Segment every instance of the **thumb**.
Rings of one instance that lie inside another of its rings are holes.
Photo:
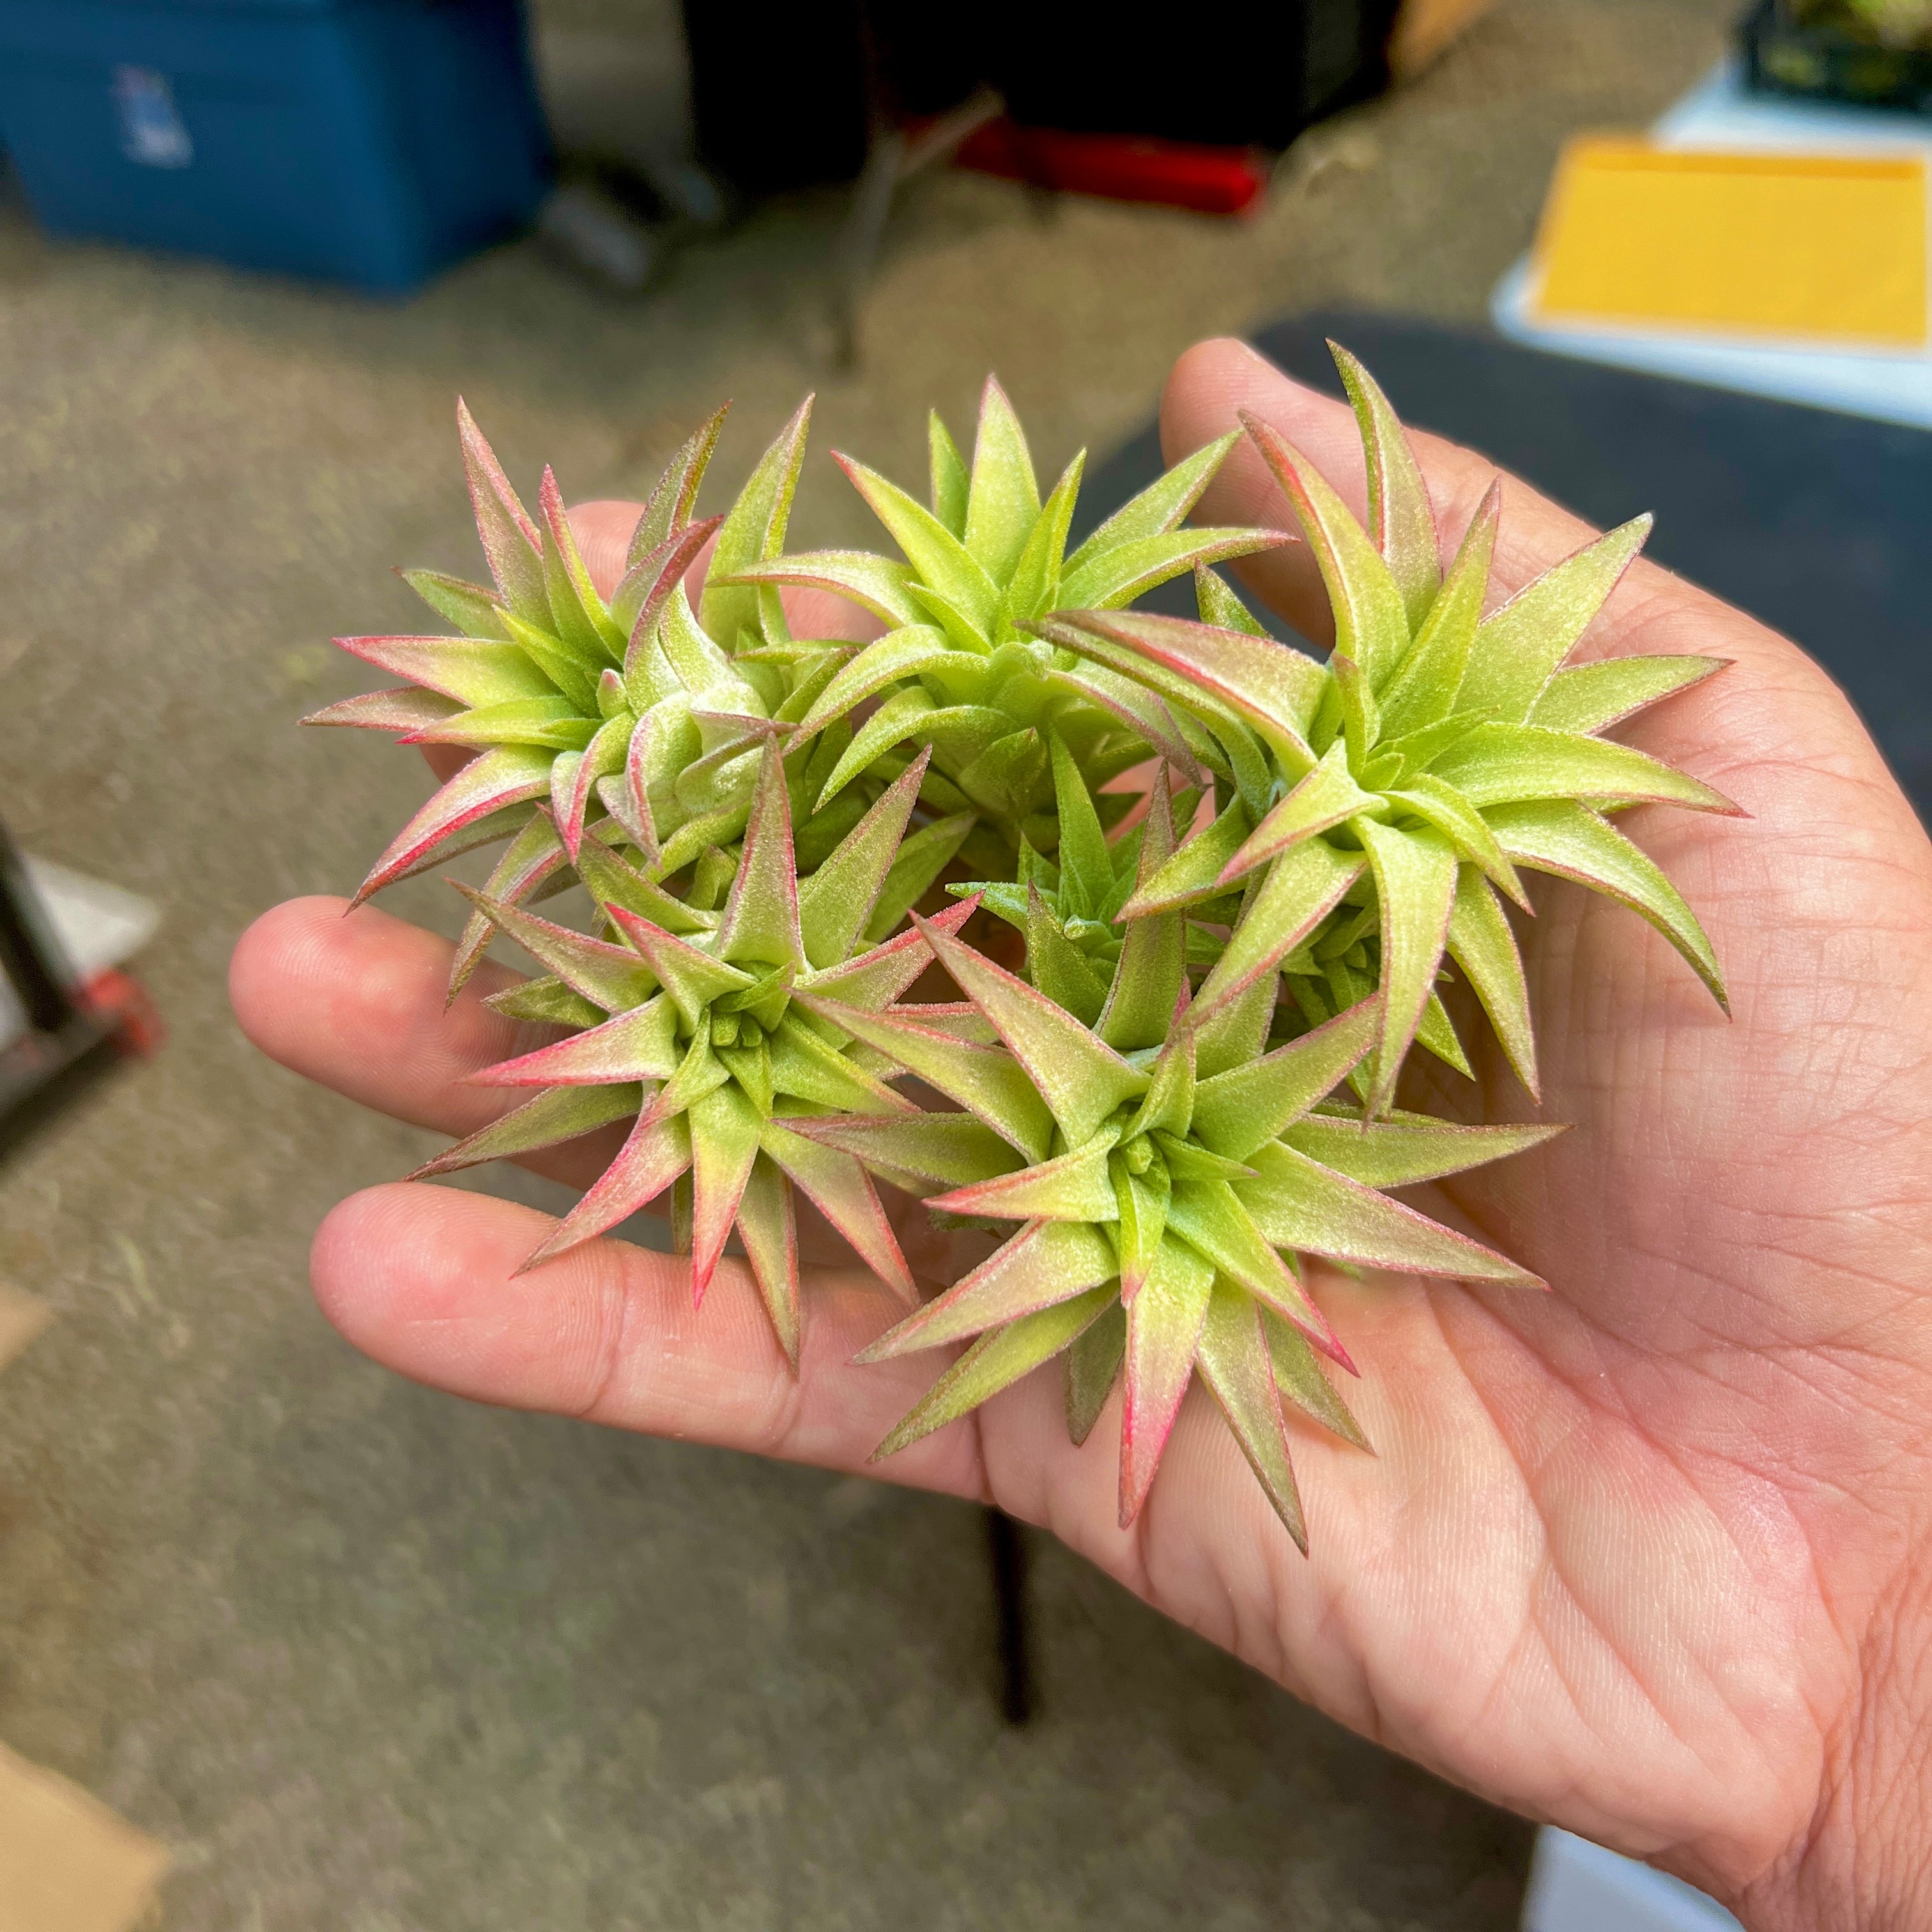
[[[568,512],[570,524],[587,570],[598,593],[608,599],[614,592],[622,577],[630,543],[644,507],[638,502],[616,500],[596,500],[574,506]]]

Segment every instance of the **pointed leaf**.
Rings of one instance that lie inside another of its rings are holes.
[[[942,1376],[922,1401],[897,1425],[868,1460],[880,1460],[965,1414],[1070,1346],[1110,1305],[1118,1305],[1110,1286],[1039,1311],[981,1337]]]
[[[1150,1166],[1144,1176],[1136,1176],[1123,1163],[1115,1163],[1112,1171],[1117,1217],[1112,1231],[1118,1251],[1120,1293],[1124,1301],[1130,1304],[1142,1290],[1162,1250],[1172,1186],[1163,1168]]]
[[[508,636],[502,624],[502,605],[497,593],[447,574],[422,569],[400,569],[398,573],[419,598],[466,637],[497,639]]]
[[[642,1088],[634,1085],[562,1088],[540,1095],[509,1111],[414,1170],[406,1178],[422,1180],[496,1159],[511,1159],[570,1141],[637,1113],[642,1104]]]
[[[532,614],[547,613],[539,533],[518,499],[488,442],[477,427],[465,402],[458,398],[458,424],[470,494],[480,539],[494,578],[502,596],[513,609]]]
[[[938,961],[996,1028],[1072,1146],[1083,1145],[1118,1106],[1147,1091],[1150,1076],[1132,1066],[1052,1000],[916,914],[915,927],[926,936]]]
[[[610,622],[627,640],[622,657],[627,680],[638,679],[652,643],[658,620],[706,544],[719,528],[722,519],[715,518],[680,528],[654,550],[634,560],[616,587],[610,606]]]
[[[700,950],[688,941],[614,904],[607,908],[608,914],[669,994],[688,1025],[694,1027],[710,1000],[755,984],[754,976]]]
[[[1060,906],[1064,916],[1094,918],[1111,896],[1114,882],[1113,860],[1091,796],[1071,753],[1058,734],[1048,734],[1060,842],[1056,856],[1060,874]]]
[[[1085,461],[1084,450],[1075,456],[1036,518],[1002,593],[1001,609],[1006,617],[1032,615],[1052,606],[1058,586],[1067,535]]]
[[[984,676],[984,660],[954,649],[944,632],[927,623],[914,623],[894,629],[866,646],[832,679],[799,728],[801,737],[819,731],[868,699],[922,675],[933,676],[950,691],[956,687],[969,690]]]
[[[1432,830],[1396,829],[1365,818],[1353,821],[1372,868],[1381,916],[1382,1012],[1381,1033],[1371,1090],[1370,1112],[1380,1114],[1392,1104],[1397,1075],[1432,990],[1445,943],[1458,873],[1456,854],[1447,840]]]
[[[865,928],[865,938],[874,944],[895,930],[910,909],[924,898],[974,828],[976,820],[968,812],[946,817],[920,829],[902,842]]]
[[[1196,1044],[1197,1076],[1202,1081],[1251,1062],[1262,1055],[1271,1029],[1280,982],[1272,970],[1256,974],[1242,992],[1216,1004],[1211,1011],[1191,1010],[1186,1022]]]
[[[1199,1092],[1196,1080],[1196,1042],[1192,1031],[1183,1027],[1160,1052],[1154,1065],[1149,1087],[1141,1107],[1125,1131],[1130,1135],[1156,1132],[1183,1138],[1190,1132]]]
[[[875,1190],[860,1162],[850,1154],[794,1132],[790,1121],[776,1119],[766,1123],[761,1142],[764,1151],[803,1191],[866,1266],[902,1300],[912,1304],[918,1300],[916,1285]]]
[[[1499,888],[1527,910],[1528,902],[1522,884],[1487,823],[1456,788],[1426,771],[1412,774],[1401,787],[1384,794],[1388,805],[1413,815],[1449,840],[1461,859],[1473,862]]]
[[[644,1004],[658,989],[658,981],[645,963],[626,949],[588,937],[486,896],[454,880],[458,891],[505,933],[562,980],[572,989],[611,1013],[626,1012]]]
[[[702,1299],[731,1229],[758,1150],[764,1123],[756,1108],[737,1086],[726,1083],[693,1102],[688,1111],[694,1194],[693,1241],[692,1261],[694,1300]]]
[[[1042,680],[1052,691],[1064,694],[1110,714],[1166,760],[1184,772],[1190,782],[1206,782],[1200,760],[1184,728],[1162,697],[1103,666],[1088,664],[1075,670],[1053,670]]]
[[[892,1116],[916,1113],[914,1104],[854,1065],[852,1062],[788,1014],[766,1042],[771,1076],[776,1090],[793,1098],[836,1108],[844,1113]]]
[[[335,726],[380,730],[400,734],[427,734],[462,712],[462,706],[456,700],[424,689],[407,686],[362,694],[326,706],[299,720],[304,726]]]
[[[1306,938],[1362,873],[1366,862],[1361,853],[1343,853],[1317,837],[1291,848],[1276,860],[1238,924],[1220,958],[1198,989],[1192,1010],[1197,1025],[1214,1010],[1276,971],[1280,961]]]
[[[1290,540],[1286,532],[1271,530],[1236,528],[1189,528],[1126,542],[1096,555],[1063,577],[1057,598],[1060,608],[1088,612],[1121,609],[1148,590],[1198,568],[1270,549]]]
[[[787,1119],[787,1127],[816,1142],[850,1154],[881,1177],[922,1198],[936,1191],[963,1186],[1013,1170],[1019,1163],[1011,1146],[970,1114],[925,1113],[901,1119],[802,1117]]]
[[[885,1054],[979,1118],[1031,1160],[1044,1160],[1050,1150],[1054,1120],[1023,1069],[1005,1049],[972,1045],[938,1029],[884,1013],[869,1013],[800,991],[794,998],[807,1010]]]
[[[1102,614],[1084,610],[1059,616],[1030,627],[1035,633],[1079,652],[1094,638],[1126,646],[1147,663],[1221,701],[1261,732],[1292,776],[1300,776],[1316,763],[1305,739],[1326,681],[1322,665],[1294,648],[1276,640],[1142,610]]]
[[[752,963],[766,968],[785,963],[805,964],[788,800],[782,758],[775,742],[766,741],[740,862],[715,942],[718,958],[735,963]]]
[[[1084,954],[1068,939],[1034,884],[1028,881],[1026,925],[1028,976],[1036,988],[1089,1028],[1098,1022],[1108,998],[1108,986],[1089,963]]]
[[[1576,880],[1618,899],[1640,913],[1678,949],[1727,1013],[1730,1010],[1721,974],[1708,938],[1689,907],[1652,861],[1598,814],[1579,805],[1559,802],[1504,807],[1487,815],[1504,848],[1517,864]]]
[[[715,930],[717,916],[692,908],[616,854],[594,826],[580,847],[575,867],[581,883],[600,907],[618,904],[676,933],[687,934]]]
[[[543,541],[542,555],[547,595],[556,635],[590,662],[620,658],[626,634],[613,621],[580,555],[554,472],[546,466],[541,482],[538,501]]]
[[[1334,1354],[1339,1347],[1326,1320],[1292,1270],[1274,1250],[1291,1244],[1276,1241],[1244,1204],[1250,1192],[1262,1184],[1250,1180],[1235,1184],[1220,1180],[1176,1186],[1168,1204],[1168,1226],[1197,1252],[1258,1299],[1293,1323],[1324,1352]]]
[[[1112,1246],[1098,1231],[1078,1223],[1042,1220],[1020,1229],[989,1258],[948,1290],[861,1352],[856,1359],[867,1364],[961,1340],[1073,1298],[1114,1279],[1118,1270]]]
[[[1254,1473],[1292,1538],[1306,1555],[1306,1537],[1259,1306],[1225,1276],[1215,1280],[1205,1322],[1198,1339],[1197,1359],[1203,1380],[1214,1394]]]
[[[1400,1112],[1388,1120],[1366,1120],[1358,1115],[1316,1113],[1294,1122],[1282,1136],[1289,1146],[1327,1168],[1378,1190],[1412,1185],[1464,1172],[1535,1148],[1568,1130],[1562,1124],[1466,1126]]]
[[[701,603],[702,628],[712,637],[732,644],[741,630],[758,634],[761,627],[759,593],[755,589],[730,586],[728,580],[755,565],[769,562],[780,555],[805,447],[813,400],[808,396],[764,453],[721,526]]]
[[[1472,732],[1434,761],[1434,773],[1486,814],[1491,807],[1541,800],[1569,799],[1670,803],[1727,815],[1738,815],[1738,807],[1712,788],[1632,748],[1606,740],[1517,724],[1489,724]]]
[[[1192,1132],[1208,1148],[1226,1158],[1240,1162],[1304,1115],[1351,1072],[1372,1045],[1381,1024],[1380,1000],[1363,1002],[1252,1064],[1229,1069],[1200,1084],[1193,1095]]]
[[[1100,1418],[1119,1375],[1126,1345],[1126,1310],[1116,1301],[1078,1336],[1067,1349],[1065,1358],[1065,1402],[1070,1438],[1076,1448],[1083,1445]]]
[[[1697,684],[1727,666],[1732,660],[1689,656],[1616,657],[1558,670],[1536,698],[1526,721],[1532,726],[1576,734],[1595,734],[1672,694]]]
[[[626,572],[689,525],[696,499],[730,407],[728,404],[720,407],[677,450],[646,502],[632,537],[626,560]]]
[[[805,976],[800,982],[800,989],[870,1011],[880,1011],[910,988],[930,963],[931,956],[926,940],[916,932],[908,931],[838,965]],[[956,932],[970,916],[974,908],[970,902],[938,913],[930,923],[943,932]]]
[[[1194,574],[1197,610],[1201,622],[1218,628],[1240,632],[1259,638],[1270,634],[1228,584],[1216,572],[1206,566],[1197,566]],[[1230,445],[1238,439],[1238,431],[1224,440]]]
[[[1532,580],[1480,625],[1455,708],[1483,711],[1504,724],[1522,722],[1546,683],[1596,616],[1646,539],[1653,520],[1647,514],[1609,532]]]
[[[797,905],[803,953],[810,966],[823,969],[842,962],[850,955],[875,906],[896,856],[928,763],[929,754],[924,752],[879,799],[818,868],[797,886]]]
[[[1408,647],[1411,634],[1404,596],[1390,568],[1340,498],[1313,464],[1276,429],[1248,411],[1241,411],[1240,418],[1298,514],[1321,570],[1334,616],[1336,651],[1360,666],[1372,686],[1378,686],[1394,669]]]
[[[931,697],[914,685],[893,693],[860,728],[819,793],[813,809],[822,812],[844,788],[878,758],[908,740],[927,734],[939,712]]]
[[[569,989],[556,975],[544,975],[485,997],[484,1003],[492,1011],[510,1019],[564,1026],[578,1030],[601,1025],[609,1016],[593,1003]],[[488,920],[478,914],[486,937],[494,931]]]
[[[1169,1036],[1186,977],[1186,920],[1178,910],[1130,918],[1098,1032],[1105,1044],[1124,1052],[1156,1046]],[[1130,904],[1155,891],[1173,856],[1175,835],[1165,767],[1156,770],[1137,863],[1136,886]]]
[[[934,516],[954,536],[963,538],[965,534],[970,485],[967,470],[960,452],[936,410],[928,413],[929,466],[932,507]]]
[[[862,464],[835,452],[835,458],[904,553],[918,582],[932,589],[956,609],[982,639],[987,637],[998,604],[998,588],[979,560],[937,518],[904,491]]]
[[[775,1332],[795,1373],[799,1366],[800,1345],[798,1245],[795,1215],[787,1178],[774,1161],[761,1155],[753,1163],[737,1208],[736,1226]]]
[[[1123,1528],[1131,1523],[1144,1502],[1191,1377],[1196,1351],[1207,1318],[1214,1280],[1214,1269],[1182,1244],[1165,1241],[1144,1286],[1128,1307],[1122,1426],[1119,1520]]]
[[[1114,1220],[1117,1212],[1113,1186],[1108,1174],[1108,1156],[1118,1136],[1105,1131],[1078,1149],[1036,1166],[952,1190],[928,1204],[944,1212],[999,1219],[1101,1223]]]
[[[1491,886],[1473,866],[1462,867],[1447,936],[1448,951],[1479,999],[1510,1064],[1533,1097],[1540,1098],[1533,1025],[1520,955],[1508,919]]]
[[[1366,1435],[1329,1384],[1310,1344],[1292,1326],[1263,1307],[1260,1316],[1277,1395],[1336,1435],[1363,1450],[1372,1451]]]
[[[976,438],[964,536],[964,547],[995,585],[1006,582],[1040,516],[1041,505],[1030,454],[1018,418],[998,380],[989,376],[984,386]]]
[[[554,1086],[667,1081],[676,1072],[686,1054],[676,1036],[676,1011],[668,996],[660,994],[637,1009],[617,1016],[565,1040],[481,1070],[470,1077],[476,1084],[504,1087]]]
[[[1500,513],[1500,482],[1491,484],[1470,526],[1450,570],[1418,630],[1414,642],[1382,697],[1384,734],[1392,738],[1434,722],[1454,711],[1473,648],[1490,574]]]
[[[334,638],[337,646],[382,670],[469,706],[556,696],[556,688],[517,644],[491,639],[434,636],[360,635]]]
[[[1250,1156],[1259,1178],[1234,1184],[1234,1190],[1262,1235],[1272,1245],[1379,1269],[1528,1286],[1542,1286],[1539,1279],[1493,1251],[1276,1142]]]
[[[568,1250],[604,1232],[664,1192],[692,1163],[692,1137],[688,1123],[682,1115],[656,1120],[644,1114],[614,1161],[572,1210],[515,1271],[520,1275]]]
[[[1429,613],[1442,582],[1435,521],[1426,485],[1406,433],[1384,394],[1359,360],[1332,340],[1329,345],[1356,416],[1366,457],[1370,533],[1401,591],[1411,629],[1419,628]]]
[[[1348,746],[1339,738],[1316,766],[1273,808],[1223,868],[1216,883],[1222,886],[1232,885],[1292,845],[1339,824],[1378,802],[1373,795],[1364,792],[1349,772]]]
[[[1224,892],[1221,875],[1252,833],[1252,821],[1239,798],[1231,802],[1204,832],[1184,841],[1177,851],[1137,887],[1121,910],[1128,920],[1186,906]]]
[[[1066,559],[1066,574],[1077,572],[1096,559],[1125,544],[1174,530],[1193,508],[1239,437],[1239,432],[1230,432],[1185,458],[1101,525]]]
[[[862,552],[836,550],[799,554],[746,567],[731,581],[750,586],[795,586],[829,591],[860,606],[896,628],[922,625],[922,613],[907,590],[914,574],[910,565]]]

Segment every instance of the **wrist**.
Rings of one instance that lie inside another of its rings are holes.
[[[1932,1565],[1916,1554],[1872,1614],[1860,1647],[1862,1666],[1856,1706],[1841,1714],[1810,1824],[1777,1865],[1730,1904],[1750,1932],[1919,1932],[1932,1924]]]

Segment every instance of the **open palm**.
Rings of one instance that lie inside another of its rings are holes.
[[[1545,881],[1523,938],[1550,1118],[1574,1130],[1541,1151],[1435,1189],[1421,1204],[1480,1234],[1551,1282],[1551,1294],[1317,1275],[1316,1294],[1364,1376],[1349,1398],[1378,1454],[1297,1430],[1312,1555],[1294,1550],[1201,1390],[1190,1396],[1146,1509],[1120,1530],[1110,1428],[1069,1446],[1056,1376],[1035,1376],[883,1467],[889,1477],[988,1501],[1054,1532],[1154,1604],[1353,1726],[1500,1802],[1666,1864],[1723,1894],[1754,1925],[1918,1924],[1921,1682],[1932,1649],[1927,1528],[1932,1384],[1932,848],[1844,698],[1793,646],[1655,567],[1637,566],[1583,645],[1586,655],[1682,651],[1732,658],[1732,670],[1646,716],[1636,737],[1742,802],[1749,820],[1641,812],[1624,821],[1681,886],[1712,936],[1733,1000],[1728,1023],[1664,940],[1603,898]],[[398,1184],[344,1202],[317,1234],[314,1279],[325,1311],[354,1342],[403,1373],[467,1396],[854,1469],[934,1377],[929,1357],[850,1366],[895,1309],[856,1268],[821,1268],[810,1288],[803,1371],[793,1378],[748,1276],[728,1262],[694,1317],[685,1264],[614,1241],[592,1244],[512,1286],[540,1217],[505,1202]],[[236,1010],[252,1038],[285,1064],[400,1118],[466,1133],[502,1106],[463,1077],[526,1044],[477,1000],[509,976],[482,976],[445,1016],[446,944],[377,912],[309,899],[267,914],[242,940],[232,972]],[[1364,491],[1352,417],[1232,343],[1191,351],[1170,381],[1163,421],[1171,458],[1257,412],[1309,453],[1360,511]],[[1586,539],[1586,527],[1514,482],[1506,486],[1495,575],[1505,592]],[[1479,457],[1418,438],[1443,536],[1453,545],[1494,474]],[[1295,548],[1258,560],[1256,584],[1311,637],[1326,621],[1313,562]],[[1204,506],[1215,521],[1279,521],[1282,508],[1259,462],[1238,452]],[[1486,1119],[1533,1115],[1496,1053],[1476,1062]],[[582,1148],[532,1164],[582,1184],[602,1163]],[[1448,1077],[1432,1105],[1472,1108]]]

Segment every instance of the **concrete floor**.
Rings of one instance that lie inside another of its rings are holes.
[[[86,1784],[176,1848],[165,1922],[196,1932],[495,1932],[494,1928],[1138,1927],[1498,1929],[1514,1923],[1527,1832],[1337,1731],[1054,1550],[1036,1546],[1042,1718],[1019,1734],[996,1721],[980,1517],[965,1508],[711,1453],[470,1408],[395,1381],[351,1354],[315,1314],[304,1282],[309,1232],[334,1199],[414,1163],[428,1137],[362,1114],[256,1059],[227,1018],[223,966],[237,930],[283,896],[349,888],[422,788],[416,761],[360,735],[296,733],[291,718],[364,682],[326,638],[415,622],[392,560],[472,568],[449,412],[461,388],[520,480],[552,460],[574,496],[632,492],[720,396],[738,399],[720,468],[739,473],[804,388],[821,390],[816,440],[917,474],[929,402],[962,419],[989,366],[1014,393],[1049,471],[1083,442],[1104,449],[1146,414],[1169,358],[1192,338],[1316,303],[1356,302],[1476,321],[1491,281],[1527,238],[1558,141],[1578,127],[1641,124],[1714,57],[1732,0],[1510,0],[1416,87],[1318,135],[1259,218],[1240,225],[1088,203],[1040,224],[1004,185],[946,178],[909,197],[870,307],[863,373],[830,380],[813,359],[830,204],[777,208],[698,254],[645,306],[610,304],[559,278],[528,245],[493,254],[400,308],[92,248],[44,248],[17,217],[0,224],[1,810],[34,850],[154,895],[168,922],[143,965],[172,1041],[0,1173],[0,1276],[51,1302],[60,1318],[0,1387],[0,1740]],[[806,543],[865,533],[821,453],[794,527]],[[394,909],[448,926],[439,888],[399,891]]]

